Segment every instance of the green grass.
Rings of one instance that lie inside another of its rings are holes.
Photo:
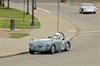
[[[31,25],[31,21],[27,21],[23,22],[23,20],[15,20],[15,28],[20,29],[32,29],[33,27]],[[0,19],[0,28],[10,28],[10,19]],[[40,28],[40,22],[37,20],[35,20],[35,24],[34,28]]]
[[[11,8],[9,9],[2,7],[0,7],[0,17],[7,18],[12,18],[19,19],[23,19],[23,14],[25,14],[25,12],[15,9]],[[30,20],[31,19],[31,15],[25,15],[25,19],[29,20],[28,19]]]
[[[8,38],[22,38],[28,36],[30,34],[24,33],[10,33],[9,35],[11,36]]]
[[[14,18],[15,22],[15,28],[22,29],[31,29],[34,27],[32,26],[31,25],[31,15],[25,15],[25,19],[23,22],[23,12],[22,11],[10,8],[11,9],[3,8],[0,7],[0,28],[10,28],[10,19],[13,18]],[[40,23],[38,19],[36,17],[35,20],[35,24],[34,28],[40,28]]]

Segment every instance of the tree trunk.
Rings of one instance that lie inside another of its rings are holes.
[[[7,8],[10,8],[10,0],[8,0],[8,4]]]
[[[66,0],[61,0],[62,3],[66,2]]]
[[[2,4],[2,0],[0,0],[0,7]]]
[[[5,6],[4,1],[5,0],[2,0],[2,7],[4,7]]]
[[[27,13],[25,14],[29,15],[29,0],[27,0]]]

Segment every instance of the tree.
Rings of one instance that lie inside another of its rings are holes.
[[[0,6],[4,7],[4,0],[0,0]]]
[[[3,8],[5,6],[4,1],[4,0],[1,1],[3,2],[2,4]]]
[[[0,0],[0,7],[2,4],[2,0]]]
[[[27,0],[27,13],[25,14],[29,15],[29,0]]]
[[[7,8],[10,8],[10,0],[8,0],[8,4],[7,2],[8,5]]]
[[[61,2],[66,2],[66,0],[61,0]]]

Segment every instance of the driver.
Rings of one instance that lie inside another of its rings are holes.
[[[53,37],[55,39],[60,39],[61,37],[60,38],[60,33],[56,33]]]

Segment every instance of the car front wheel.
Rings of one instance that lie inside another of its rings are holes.
[[[55,52],[55,46],[53,44],[50,49],[50,54],[54,54]]]
[[[96,12],[93,12],[93,14],[96,14]]]
[[[84,14],[84,10],[82,8],[80,12],[82,14]]]

